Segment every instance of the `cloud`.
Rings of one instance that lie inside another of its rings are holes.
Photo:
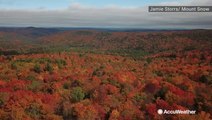
[[[212,1],[210,0],[176,0],[178,1],[165,2],[161,2],[160,5],[164,5],[169,6],[167,5],[179,6],[177,5],[186,6],[207,6],[212,5]]]
[[[114,5],[102,7],[102,8],[95,7],[84,5],[78,3],[74,3],[66,9],[52,10],[43,9],[25,10],[10,10],[0,9],[0,26],[24,26],[47,27],[113,27],[136,28],[212,28],[212,20],[211,22],[212,17],[210,13],[148,13],[148,7],[122,7]],[[204,4],[209,2],[209,0],[205,0],[205,2],[198,2]],[[194,4],[192,3],[198,0],[194,0],[186,4]],[[173,4],[172,2],[168,4]]]
[[[207,6],[212,5],[212,1],[210,0],[192,0],[188,2],[188,5],[191,5],[196,6],[194,5],[199,6],[205,6],[203,5]]]

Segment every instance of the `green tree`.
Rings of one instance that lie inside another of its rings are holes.
[[[73,88],[71,95],[71,98],[76,102],[78,102],[84,99],[85,95],[85,94],[81,87],[77,87]]]
[[[54,69],[52,65],[49,63],[47,63],[45,67],[45,70],[51,73],[52,73]]]
[[[17,70],[18,67],[16,62],[12,62],[11,64],[11,68],[14,70]]]
[[[40,73],[41,72],[41,68],[39,64],[35,64],[34,66],[34,70],[36,73]]]
[[[55,60],[55,61],[59,68],[62,68],[67,65],[66,61],[61,59],[59,59]]]

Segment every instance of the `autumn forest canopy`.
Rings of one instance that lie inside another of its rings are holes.
[[[0,30],[0,119],[3,120],[145,120],[151,120],[155,119],[160,120],[207,120],[212,119],[212,97],[211,93],[212,89],[212,48],[212,30],[122,30],[100,29],[75,29],[53,28],[36,28],[32,27],[24,28],[2,28]],[[196,110],[196,114],[192,115],[158,115],[157,109],[170,110]]]

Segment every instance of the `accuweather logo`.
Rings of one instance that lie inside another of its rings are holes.
[[[166,114],[196,114],[196,110],[166,110],[158,109],[158,111],[157,111],[159,115]]]

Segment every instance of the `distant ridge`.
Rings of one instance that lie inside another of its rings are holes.
[[[162,29],[155,28],[157,29],[141,28],[100,28],[84,27],[36,27],[30,26],[28,27],[0,27],[0,31],[7,32],[18,32],[16,31],[20,32],[24,31],[25,33],[25,30],[30,31],[43,31],[44,35],[46,33],[54,33],[62,31],[80,30],[93,30],[100,31],[117,32],[151,32],[168,31],[182,31],[199,30],[210,30],[208,29],[174,29],[170,28]]]

